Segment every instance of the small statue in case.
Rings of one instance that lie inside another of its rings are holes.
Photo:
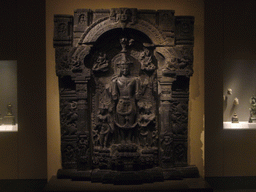
[[[250,98],[250,102],[251,108],[249,108],[250,112],[249,123],[251,123],[256,120],[256,97],[254,96],[253,96]]]

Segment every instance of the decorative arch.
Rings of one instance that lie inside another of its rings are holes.
[[[106,32],[115,29],[121,28],[123,27],[121,22],[116,22],[107,17],[100,19],[97,21],[87,29],[85,31],[81,37],[78,44],[92,44],[97,41],[98,38]],[[168,43],[164,34],[157,27],[146,21],[142,19],[138,19],[138,21],[134,24],[129,24],[124,28],[129,28],[133,29],[138,30],[146,35],[151,39],[153,44],[156,45],[168,45]]]

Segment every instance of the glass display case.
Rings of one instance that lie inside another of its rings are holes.
[[[7,131],[18,131],[17,106],[17,61],[15,60],[0,60],[0,93],[1,97],[0,102],[0,132]]]
[[[223,109],[223,125],[224,129],[256,129],[256,68],[256,60],[233,60],[231,61],[227,61],[223,72],[224,77],[223,78],[223,104],[224,102]]]

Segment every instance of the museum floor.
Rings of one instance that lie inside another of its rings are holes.
[[[114,190],[117,191],[137,191],[135,192],[144,191],[172,191],[179,192],[190,191],[197,192],[201,191],[224,192],[256,192],[256,188],[253,183],[249,182],[252,179],[250,179],[246,181],[245,180],[241,182],[240,183],[245,183],[245,185],[240,185],[239,186],[239,182],[232,183],[227,181],[227,178],[224,179],[221,180],[224,181],[228,184],[227,185],[223,185],[223,184],[220,180],[219,182],[214,184],[216,186],[209,187],[209,185],[204,189],[203,190],[202,186],[197,189],[196,188],[192,189],[184,189],[180,188],[178,184],[172,184],[176,189],[167,188],[165,185],[165,187],[159,186],[163,184],[161,183],[156,184],[156,186],[146,190],[141,190],[142,186],[141,185],[137,185],[136,187],[131,190],[128,189],[132,187],[126,186],[126,188],[125,188],[118,190]],[[43,180],[37,180],[33,179],[35,180],[0,180],[0,192],[43,192],[47,191],[47,181],[42,179]],[[54,189],[50,191],[53,191],[57,192],[64,191],[85,191],[83,190],[70,190],[67,188],[63,188],[63,186],[59,188],[51,188]],[[95,188],[92,190],[88,190],[91,191],[114,191],[112,190],[108,190],[108,186],[110,186],[110,184],[98,184],[102,186],[107,186],[102,190],[98,190]],[[173,183],[177,183],[175,180],[174,182],[170,182]],[[213,184],[212,179],[210,182]],[[68,181],[67,184],[69,183]],[[220,185],[217,184],[219,183]],[[49,185],[48,188],[49,189]]]
[[[214,190],[214,192],[256,192],[256,189],[240,189],[228,190],[222,189],[224,190],[218,189],[220,190]]]

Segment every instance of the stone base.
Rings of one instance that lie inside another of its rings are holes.
[[[142,192],[151,191],[161,191],[184,192],[188,191],[205,192],[213,192],[213,190],[205,180],[201,178],[190,178],[179,180],[171,180],[160,182],[149,183],[138,185],[117,185],[109,184],[93,183],[89,181],[73,181],[70,179],[59,179],[55,176],[53,176],[48,183],[43,191],[46,192],[58,192],[63,191],[67,192],[82,191],[88,192],[87,191],[129,191],[129,192],[134,191],[144,191]]]
[[[185,167],[180,167],[165,169],[158,167],[137,171],[118,171],[106,169],[98,169],[83,171],[78,171],[74,169],[62,169],[58,170],[57,177],[59,179],[70,179],[74,181],[87,181],[105,183],[124,185],[136,184],[149,183],[157,182],[167,180],[180,180],[184,178],[199,178],[199,173],[197,167],[193,166],[189,166]]]
[[[3,121],[2,123],[6,125],[15,125],[16,124],[15,121],[15,117],[13,116],[4,116]]]

